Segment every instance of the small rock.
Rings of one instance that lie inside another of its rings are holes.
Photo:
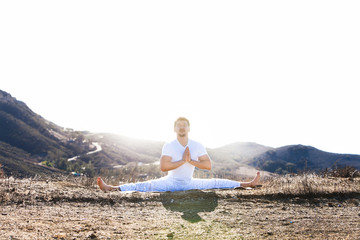
[[[66,235],[61,233],[62,234],[57,234],[52,237],[55,239],[62,239],[60,240],[65,239],[66,239]]]
[[[273,232],[272,231],[268,231],[267,234],[269,235],[273,235]]]
[[[97,236],[93,233],[89,235],[88,238],[91,239],[97,239]]]

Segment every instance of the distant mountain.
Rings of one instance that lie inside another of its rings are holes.
[[[0,90],[0,163],[6,175],[25,176],[44,175],[74,172],[82,172],[91,176],[101,169],[113,169],[118,166],[124,166],[130,163],[153,163],[159,160],[164,142],[135,139],[115,134],[82,132],[65,129],[47,120],[35,113],[24,103],[17,100],[9,94]],[[327,153],[310,146],[296,145],[273,148],[250,142],[239,142],[218,148],[208,149],[208,153],[212,160],[214,172],[222,169],[229,171],[240,169],[260,169],[265,171],[281,173],[294,172],[305,169],[312,170],[317,170],[339,166],[352,166],[360,169],[360,155]],[[87,154],[96,148],[95,142],[101,146],[101,151],[91,154]],[[69,161],[74,156],[78,156],[75,161]]]
[[[159,161],[163,144],[163,142],[136,139],[120,135],[113,134],[107,133],[97,133],[95,134],[88,134],[87,138],[94,142],[98,142],[102,147],[102,151],[88,157],[92,162],[97,169],[102,168],[112,168],[130,163],[153,163]]]
[[[0,163],[4,172],[8,175],[15,175],[21,177],[46,174],[64,172],[85,172],[94,174],[94,171],[104,168],[113,168],[119,165],[125,165],[130,162],[147,163],[151,163],[159,160],[163,143],[143,140],[138,140],[118,135],[104,133],[98,134],[87,132],[80,132],[69,129],[65,129],[47,120],[35,113],[23,102],[19,101],[8,93],[4,91],[0,90]],[[96,142],[100,143],[102,150],[90,155],[86,154],[95,148],[92,142]],[[76,161],[69,161],[67,160],[76,156]]]
[[[307,170],[323,170],[327,168],[337,167],[350,166],[360,169],[360,155],[328,153],[309,146],[297,145],[286,146],[278,148],[274,148],[250,142],[239,142],[216,148],[208,148],[207,151],[212,160],[213,170],[218,171],[222,169],[229,171],[241,168],[250,169],[258,169],[275,173],[285,173],[302,171]],[[95,141],[100,142],[103,147],[104,151],[97,154],[98,161],[95,161],[96,167],[103,167],[110,168],[117,165],[124,165],[130,162],[147,163],[155,162],[159,160],[164,142],[158,142],[134,139],[122,136],[111,134],[96,134],[91,138]],[[109,153],[115,154],[111,157]]]
[[[86,149],[80,148],[75,144],[71,144],[69,140],[77,137],[76,134],[64,131],[64,129],[51,122],[46,120],[39,115],[33,112],[25,103],[18,101],[9,94],[0,90],[0,141],[4,142],[12,146],[28,152],[34,157],[41,157],[45,156],[50,152],[57,152],[65,157],[73,156],[75,154],[79,154],[86,151]]]
[[[251,165],[260,169],[271,172],[282,173],[293,172],[307,170],[323,170],[329,168],[351,166],[360,169],[360,155],[330,153],[322,151],[310,146],[298,145],[290,145],[274,149],[269,150],[261,154],[254,157],[250,164]]]
[[[39,115],[35,113],[24,103],[17,100],[9,94],[0,90],[0,161],[6,174],[23,176],[48,173],[49,166],[53,166],[67,170],[60,166],[60,162],[64,162],[67,158],[87,152],[90,148],[90,144],[85,142],[83,134],[74,132],[66,131],[62,128],[51,122],[46,120]],[[47,166],[42,166],[37,163],[46,161]],[[57,169],[52,169],[50,172],[58,172]]]
[[[211,158],[213,162],[213,167],[218,168],[232,168],[242,166],[247,166],[254,161],[253,160],[254,156],[257,156],[266,152],[273,149],[273,148],[250,142],[239,142],[227,145],[222,147],[210,149],[207,149],[208,153]]]

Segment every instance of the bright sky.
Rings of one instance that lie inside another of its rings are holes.
[[[360,1],[288,1],[184,1],[75,1],[0,1],[0,88],[25,103],[35,112],[60,126],[96,132],[111,132],[137,138],[165,141],[174,139],[173,122],[179,116],[186,116],[191,122],[191,138],[201,142],[208,147],[216,147],[239,141],[246,142],[250,141],[273,147],[295,144],[310,145],[328,152],[360,154],[359,142],[360,130],[359,94],[360,66]]]

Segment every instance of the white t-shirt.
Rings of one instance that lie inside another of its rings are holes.
[[[172,162],[176,162],[182,160],[184,151],[188,145],[190,152],[192,160],[199,161],[198,159],[199,157],[207,154],[205,147],[201,144],[195,141],[188,139],[188,143],[185,147],[181,145],[177,139],[171,142],[164,145],[162,151],[162,155],[164,155],[172,157]],[[176,180],[182,181],[186,181],[191,180],[195,167],[189,163],[186,163],[181,166],[175,169],[168,172],[168,176]]]

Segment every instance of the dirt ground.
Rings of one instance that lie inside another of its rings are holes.
[[[284,194],[265,194],[263,188],[248,190],[211,190],[203,191],[195,190],[183,192],[151,193],[125,192],[104,193],[92,185],[87,187],[73,182],[20,180],[6,181],[0,182],[0,239],[360,239],[360,192],[322,194],[315,196]]]

